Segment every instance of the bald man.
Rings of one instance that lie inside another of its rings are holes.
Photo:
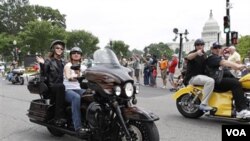
[[[237,52],[235,47],[234,46],[230,46],[229,49],[230,55],[228,59],[228,61],[229,61],[240,64],[241,62],[241,57],[239,53]]]
[[[241,57],[239,53],[237,52],[235,47],[233,46],[231,46],[227,49],[229,49],[229,52],[230,54],[228,58],[228,61],[239,64],[241,64]],[[238,77],[240,75],[240,71],[238,70],[231,70],[231,73],[236,77]]]

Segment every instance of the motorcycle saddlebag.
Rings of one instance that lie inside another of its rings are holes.
[[[39,74],[37,75],[29,81],[27,87],[30,93],[37,94],[39,94],[46,95],[48,91],[48,87],[47,86],[44,82],[45,81],[41,81],[41,79],[39,75]]]
[[[46,103],[48,102],[44,99],[36,99],[31,102],[30,107],[28,111],[28,114],[27,114],[30,119],[34,120],[43,121],[47,121],[47,120],[52,118],[53,116],[52,109],[52,105]]]

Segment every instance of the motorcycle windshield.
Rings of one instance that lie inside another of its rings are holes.
[[[116,55],[115,54],[112,50],[108,48],[103,48],[105,49],[100,49],[94,52],[93,56],[94,60],[94,64],[97,65],[106,65],[110,67],[119,67],[121,66]]]
[[[120,78],[121,81],[130,81],[134,80],[129,76],[130,69],[124,67],[120,64],[116,55],[112,50],[108,48],[103,48],[105,49],[99,49],[94,52],[93,56],[94,62],[94,66],[88,69],[88,71],[93,71],[106,72],[111,74],[119,78]]]

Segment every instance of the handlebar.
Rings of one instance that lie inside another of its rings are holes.
[[[83,75],[75,78],[80,82],[78,83],[81,83],[84,78],[85,80],[85,76]]]

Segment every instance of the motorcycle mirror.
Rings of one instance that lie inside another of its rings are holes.
[[[135,98],[131,100],[133,101],[132,102],[134,105],[137,104],[137,99]]]

